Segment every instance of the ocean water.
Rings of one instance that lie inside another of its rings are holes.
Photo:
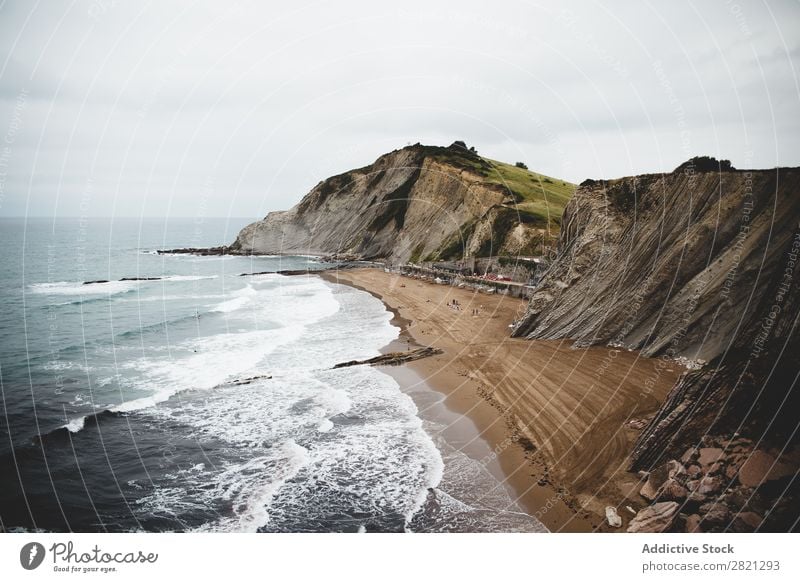
[[[519,511],[505,489],[474,460],[449,447],[429,421],[423,422],[413,401],[390,376],[370,366],[332,370],[337,362],[375,356],[400,333],[382,303],[367,293],[310,276],[283,276],[272,271],[326,267],[312,257],[207,257],[154,254],[156,248],[219,245],[230,241],[247,220],[1,219],[2,277],[0,284],[0,374],[2,400],[0,422],[0,529],[7,531],[457,531],[539,531],[542,526]],[[159,277],[150,281],[119,281],[124,277]]]

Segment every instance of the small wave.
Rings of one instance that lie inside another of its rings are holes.
[[[65,425],[61,428],[66,428],[69,432],[76,433],[83,429],[85,425],[86,416],[81,416],[80,418],[74,419],[70,421]]]
[[[198,320],[204,315],[201,313],[195,313],[167,320],[163,320],[152,324],[146,325],[119,333],[116,337],[119,339],[142,336],[151,332],[155,332],[163,330],[166,328],[190,321]]]
[[[224,313],[229,313],[240,309],[250,302],[250,299],[246,297],[240,297],[220,303],[209,311],[215,312]]]
[[[218,278],[218,275],[169,275],[165,276],[155,276],[151,278],[136,278],[132,277],[125,280],[101,281],[88,283],[81,281],[67,281],[36,283],[28,285],[30,292],[37,294],[64,295],[95,295],[99,294],[106,295],[128,292],[136,288],[142,283],[149,283],[163,281],[176,282],[197,281]]]
[[[229,313],[240,309],[249,303],[258,292],[250,285],[249,285],[230,294],[235,297],[217,305],[209,311],[215,312]]]
[[[175,301],[188,301],[186,300],[196,301],[218,299],[226,297],[226,295],[218,294],[203,295],[187,294],[177,294],[173,295],[156,295],[144,297],[138,297],[127,299],[118,299],[117,303],[149,303]]]
[[[103,295],[101,296],[87,297],[83,297],[78,299],[66,301],[55,303],[50,304],[50,306],[63,306],[82,305],[86,305],[97,302],[106,302],[110,300],[110,295]]]
[[[311,462],[311,456],[306,448],[290,439],[273,448],[273,452],[269,455],[252,459],[244,463],[230,467],[214,478],[215,492],[220,497],[231,502],[233,516],[224,518],[216,523],[205,524],[195,531],[222,531],[255,532],[270,521],[269,509],[273,500],[283,486]]]
[[[187,253],[170,253],[162,252],[160,253],[153,253],[163,258],[169,257],[171,259],[176,259],[188,262],[194,263],[214,261],[240,259],[244,257],[241,255],[198,255]]]
[[[41,443],[59,442],[68,439],[70,434],[75,434],[83,430],[87,427],[96,426],[101,422],[110,418],[123,416],[123,413],[109,409],[105,409],[94,413],[72,419],[63,425],[46,433],[38,435],[34,440]]]
[[[46,363],[42,365],[42,369],[55,372],[71,370],[76,370],[84,374],[88,374],[93,368],[79,362],[67,360],[55,359],[57,360],[50,360]]]
[[[194,281],[203,280],[214,279],[218,278],[218,275],[170,275],[161,277],[160,280],[167,281]]]
[[[102,295],[106,296],[129,292],[138,287],[139,281],[112,281],[100,283],[86,284],[82,282],[71,282],[63,281],[61,282],[53,282],[33,284],[28,286],[30,291],[35,294],[58,295],[87,296],[85,295]]]
[[[118,413],[126,413],[155,406],[158,404],[167,400],[172,396],[187,389],[174,391],[166,390],[157,392],[149,396],[144,397],[124,402],[118,405],[111,407],[111,412]]]

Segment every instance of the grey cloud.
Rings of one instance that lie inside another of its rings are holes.
[[[358,1],[282,3],[221,2],[132,4],[96,1],[38,7],[22,1],[4,3],[0,15],[0,46],[7,57],[0,78],[0,133],[16,123],[4,180],[0,215],[16,215],[31,207],[42,213],[74,214],[90,182],[94,214],[196,215],[198,192],[211,181],[215,195],[203,205],[205,214],[258,216],[293,204],[314,184],[331,174],[368,163],[382,153],[418,141],[443,144],[462,138],[491,158],[524,162],[543,173],[572,180],[670,169],[694,154],[717,155],[748,166],[797,165],[800,149],[797,66],[800,13],[795,2],[764,4],[754,1],[652,4],[633,2],[536,3],[509,1],[488,11],[484,2],[443,3],[412,1],[400,4]]]

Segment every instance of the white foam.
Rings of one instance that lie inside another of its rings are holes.
[[[56,360],[45,363],[40,367],[44,370],[53,371],[64,371],[73,370],[81,372],[85,374],[90,372],[93,369],[82,363],[64,359],[62,360]]]
[[[167,276],[164,276],[157,280],[166,281],[173,281],[177,282],[186,281],[197,281],[204,280],[217,279],[219,275],[171,275]]]
[[[60,428],[66,428],[69,432],[74,433],[78,432],[84,428],[85,424],[86,416],[82,416],[71,420]]]
[[[57,282],[33,284],[29,285],[29,290],[33,293],[37,294],[58,295],[84,296],[89,295],[111,295],[128,292],[138,287],[139,281],[110,281],[105,283],[101,283],[83,284],[83,282]]]
[[[219,304],[210,310],[211,312],[228,313],[235,311],[240,309],[249,303],[250,299],[246,297],[238,297],[233,299],[225,301]]]
[[[213,308],[225,314],[225,329],[236,330],[177,343],[167,352],[152,350],[145,356],[119,364],[138,392],[128,400],[109,408],[121,412],[140,410],[155,422],[178,420],[198,442],[215,442],[215,449],[224,451],[222,463],[217,459],[198,470],[180,470],[163,477],[139,503],[150,512],[175,514],[175,508],[207,512],[222,499],[229,514],[204,525],[201,530],[230,531],[254,531],[261,526],[278,529],[306,518],[312,523],[324,523],[332,516],[377,512],[396,527],[406,526],[442,478],[442,458],[417,415],[416,406],[391,377],[372,367],[331,369],[337,362],[373,356],[399,333],[382,303],[369,294],[308,277],[287,277],[272,275],[249,279]],[[230,380],[265,374],[272,377],[245,384],[231,384]],[[372,524],[363,519],[350,525],[353,530]]]
[[[234,298],[223,302],[214,307],[210,311],[215,312],[230,313],[240,309],[249,304],[257,293],[257,292],[251,285],[247,285],[243,288],[230,293]]]
[[[114,295],[131,291],[137,288],[144,283],[196,281],[210,279],[216,279],[219,275],[171,275],[152,280],[122,281],[117,280],[99,283],[90,283],[65,281],[30,284],[28,288],[31,293],[38,294],[76,296],[99,295]]]
[[[256,376],[254,368],[273,350],[280,345],[294,340],[302,334],[303,328],[296,327],[270,330],[222,334],[185,342],[178,347],[186,354],[182,357],[155,358],[151,356],[135,360],[124,365],[125,369],[139,372],[139,387],[154,389],[151,394],[109,407],[114,412],[128,412],[152,407],[167,400],[174,395],[190,390],[206,390],[220,386],[233,379],[243,376],[245,372],[252,371]]]
[[[115,300],[119,303],[143,303],[156,302],[179,301],[185,301],[189,300],[196,301],[201,301],[225,298],[227,295],[217,294],[209,294],[199,295],[192,293],[188,294],[172,295],[163,294],[147,296],[144,297],[140,296],[129,299],[121,299]]]
[[[273,449],[271,454],[253,458],[245,462],[228,466],[225,470],[213,477],[210,500],[222,499],[230,502],[233,515],[199,527],[196,531],[224,531],[253,532],[269,522],[269,506],[273,498],[287,481],[297,475],[299,471],[310,463],[308,451],[293,440],[289,439]]]

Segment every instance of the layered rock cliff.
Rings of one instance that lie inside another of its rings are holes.
[[[226,251],[241,254],[291,253],[350,256],[365,259],[385,259],[396,262],[449,259],[471,256],[538,254],[557,230],[558,221],[572,185],[514,167],[484,159],[457,142],[448,148],[414,145],[383,155],[371,165],[335,176],[321,182],[291,210],[270,213],[265,219],[246,226]]]
[[[583,182],[565,209],[556,259],[545,274],[524,317],[517,323],[513,335],[531,338],[571,339],[577,347],[599,344],[641,350],[644,355],[662,357],[665,366],[675,358],[683,358],[693,368],[682,375],[657,414],[642,431],[632,455],[632,467],[649,469],[672,457],[678,459],[687,447],[701,443],[705,435],[748,436],[762,447],[775,447],[779,452],[797,441],[798,376],[800,369],[798,322],[800,311],[800,168],[741,171],[709,158],[695,158],[668,174],[646,175],[615,180]]]

